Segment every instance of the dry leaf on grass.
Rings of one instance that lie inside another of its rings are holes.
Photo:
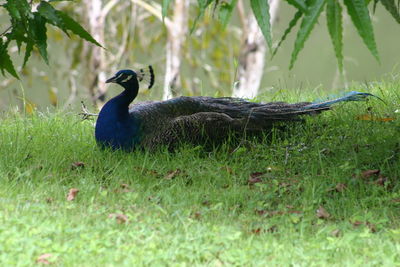
[[[368,178],[372,176],[378,175],[380,174],[380,170],[378,169],[373,169],[371,170],[366,170],[362,172],[361,173],[362,178]]]
[[[366,225],[372,233],[375,233],[377,230],[376,225],[371,223],[367,221],[366,224]]]
[[[337,185],[333,188],[328,189],[329,192],[335,191],[336,192],[340,192],[338,193],[345,191],[346,188],[347,190],[347,185],[343,183],[337,183],[339,184],[335,184]]]
[[[357,227],[363,224],[363,222],[359,221],[355,221],[351,223],[353,224],[353,226]]]
[[[221,167],[221,170],[225,171],[229,174],[233,174],[233,172],[232,168],[231,168],[228,166],[225,166]]]
[[[385,177],[381,175],[380,175],[378,179],[375,181],[374,180],[374,184],[375,184],[379,186],[385,186],[385,185],[388,181],[387,177]]]
[[[79,189],[75,188],[71,188],[69,191],[68,195],[67,196],[67,201],[73,201],[76,197],[79,191]]]
[[[326,219],[330,218],[331,215],[327,212],[323,206],[321,206],[317,209],[316,214],[316,216],[320,219]]]
[[[352,222],[353,226],[358,227],[362,225],[363,225],[367,226],[371,233],[375,233],[377,230],[376,225],[367,221],[365,223],[361,221],[356,221]]]
[[[36,263],[39,263],[47,265],[51,264],[51,262],[49,260],[53,255],[49,253],[46,253],[41,255],[36,259]]]
[[[260,228],[254,228],[256,229],[252,229],[251,231],[253,234],[257,234],[257,235],[261,233],[262,231],[262,229]]]
[[[266,174],[265,172],[254,172],[250,174],[250,179],[255,178],[260,178]]]
[[[341,231],[338,229],[333,230],[330,234],[330,235],[334,237],[339,237],[341,235]]]
[[[199,220],[201,219],[201,214],[202,216],[201,212],[197,211],[193,213],[192,213],[190,217],[194,219]]]
[[[247,182],[248,185],[253,185],[257,183],[261,183],[262,181],[262,179],[258,177],[254,178],[249,178]]]
[[[168,171],[166,175],[165,174],[164,179],[168,180],[172,180],[173,179],[181,173],[181,171],[179,168],[175,170],[172,170]]]
[[[269,217],[272,217],[278,215],[295,214],[302,214],[302,211],[295,210],[279,211],[273,211],[261,210],[257,209],[255,210],[256,214],[257,214],[261,216],[265,215]]]
[[[394,121],[395,119],[396,118],[388,117],[378,117],[374,115],[368,114],[364,114],[356,117],[357,120],[370,121],[387,122]]]
[[[80,161],[76,162],[73,162],[71,165],[71,169],[73,170],[80,169],[85,167],[85,164],[83,162],[79,162]]]
[[[123,224],[128,222],[128,217],[126,215],[118,213],[113,213],[108,215],[108,218],[115,218],[118,224]]]
[[[391,200],[391,202],[396,203],[400,203],[400,198],[395,198]]]

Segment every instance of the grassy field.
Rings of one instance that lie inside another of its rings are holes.
[[[60,266],[133,266],[137,265],[166,266],[226,265],[255,266],[263,265],[296,266],[389,266],[400,265],[400,82],[371,84],[370,91],[383,98],[386,104],[376,99],[365,102],[341,104],[333,110],[318,116],[307,118],[304,124],[291,127],[288,132],[275,131],[263,142],[250,141],[235,149],[227,145],[208,153],[198,147],[184,146],[173,154],[162,151],[155,153],[138,152],[130,153],[102,151],[96,147],[93,135],[93,121],[82,121],[73,113],[42,114],[38,112],[31,117],[12,113],[3,114],[0,123],[0,261],[2,266],[31,266],[38,262]],[[317,98],[313,93],[291,94],[286,92],[274,95],[273,100],[303,101]],[[67,196],[72,187],[79,190],[72,200],[68,201]],[[263,96],[262,100],[269,101],[271,96]],[[366,91],[361,87],[355,89]]]

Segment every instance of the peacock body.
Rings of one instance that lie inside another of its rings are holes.
[[[167,146],[171,148],[182,142],[186,142],[194,144],[219,143],[228,138],[231,134],[242,135],[259,135],[268,131],[278,122],[286,122],[298,120],[301,115],[313,114],[329,109],[332,104],[345,101],[356,101],[371,95],[367,93],[351,92],[342,97],[327,101],[314,103],[306,102],[291,104],[283,102],[259,103],[250,102],[242,99],[226,97],[221,98],[203,97],[180,97],[165,101],[147,102],[139,103],[129,107],[130,103],[134,100],[138,93],[140,81],[146,78],[147,74],[143,71],[135,72],[131,70],[121,70],[105,82],[112,82],[120,85],[125,89],[122,93],[108,101],[100,111],[96,125],[95,134],[96,141],[103,147],[110,147],[114,149],[132,150],[138,148],[156,149],[161,146]],[[149,89],[153,85],[154,81],[153,69],[149,66]]]

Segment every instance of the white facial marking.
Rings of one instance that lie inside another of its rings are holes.
[[[132,77],[132,75],[128,75],[125,79],[120,82],[125,82],[129,81]]]
[[[124,73],[120,73],[119,75],[114,78],[116,79],[120,78],[123,74]]]

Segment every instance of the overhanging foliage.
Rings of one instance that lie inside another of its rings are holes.
[[[15,40],[19,53],[23,44],[25,45],[25,54],[23,63],[23,67],[28,60],[33,49],[36,48],[46,63],[48,63],[47,46],[47,39],[46,24],[50,24],[64,31],[67,35],[71,32],[88,41],[96,45],[101,46],[84,28],[67,14],[54,8],[50,3],[56,1],[41,1],[34,9],[33,1],[21,0],[9,0],[0,7],[6,9],[9,15],[11,24],[4,32],[0,34],[0,70],[2,74],[6,71],[15,77],[19,78],[12,61],[8,52],[8,47],[11,42]]]

